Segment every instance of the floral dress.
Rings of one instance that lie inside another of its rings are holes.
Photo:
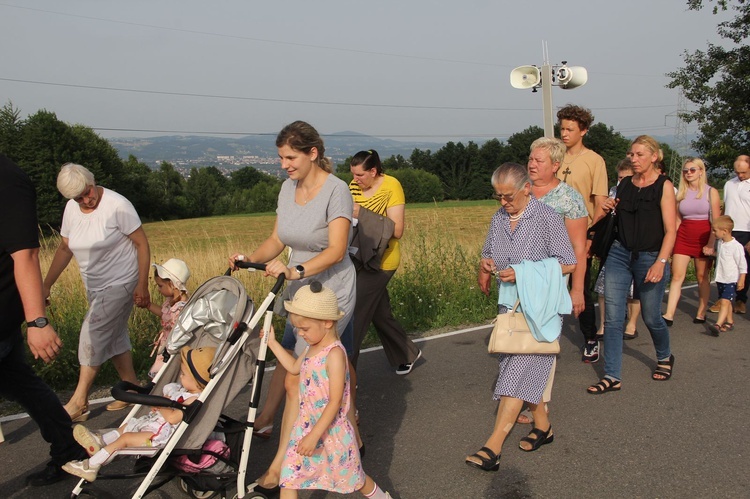
[[[162,306],[161,328],[154,340],[151,356],[156,355],[156,359],[148,372],[149,377],[154,378],[164,363],[162,354],[165,349],[167,339],[173,328],[180,313],[187,303],[186,301],[182,301],[172,304],[170,299],[166,299]]]
[[[342,404],[333,422],[317,445],[313,456],[309,457],[296,453],[297,443],[310,432],[321,416],[330,399],[329,379],[326,367],[327,356],[331,349],[340,348],[345,352],[342,342],[336,341],[314,356],[305,358],[301,366],[300,377],[300,408],[298,417],[294,424],[282,465],[280,487],[295,489],[321,489],[345,494],[353,492],[364,486],[365,474],[362,468],[354,430],[347,417],[350,404],[350,380],[347,366]]]

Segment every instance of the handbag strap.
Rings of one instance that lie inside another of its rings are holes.
[[[516,313],[517,309],[520,305],[520,299],[517,299],[517,300],[511,311],[511,313]]]

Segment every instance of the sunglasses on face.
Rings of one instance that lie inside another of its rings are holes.
[[[698,169],[694,167],[690,167],[692,168],[686,168],[682,170],[683,174],[692,173],[694,173],[698,171]]]
[[[513,200],[520,190],[519,188],[519,190],[512,194],[502,194],[494,193],[492,196],[494,200],[500,201],[504,200],[504,201],[509,203],[513,201]]]

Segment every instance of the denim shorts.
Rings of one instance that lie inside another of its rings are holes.
[[[725,299],[731,302],[734,302],[736,295],[736,283],[724,283],[716,282],[717,286],[719,295],[719,299]]]

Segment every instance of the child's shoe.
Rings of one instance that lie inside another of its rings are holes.
[[[88,482],[92,482],[96,480],[98,472],[101,466],[91,466],[88,459],[85,460],[71,461],[62,466],[62,469],[68,473],[83,479]]]
[[[73,428],[73,435],[75,439],[86,451],[90,457],[99,451],[105,444],[101,436],[98,434],[91,431],[82,425],[75,425]]]

